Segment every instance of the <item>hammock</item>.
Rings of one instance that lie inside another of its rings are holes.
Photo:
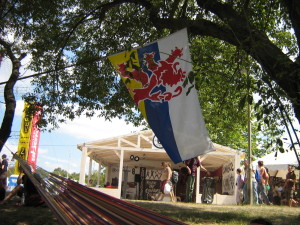
[[[56,216],[60,224],[77,225],[86,225],[103,224],[107,225],[112,224],[128,225],[130,224],[149,225],[153,224],[157,225],[170,224],[184,224],[184,223],[146,209],[111,196],[82,185],[69,179],[64,178],[55,174],[47,172],[48,176],[43,178],[40,174],[32,172],[30,166],[20,157],[16,154],[14,154],[14,158],[18,160],[20,165],[24,172],[32,182],[43,199]]]

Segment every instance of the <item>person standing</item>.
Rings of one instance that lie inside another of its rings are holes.
[[[7,173],[8,164],[5,153],[2,156],[2,160],[0,166],[0,201],[4,200],[4,199],[6,195],[7,184],[7,180],[8,172]]]
[[[265,168],[264,169],[264,165],[263,161],[258,161],[258,170],[257,168],[260,178],[260,180],[258,182],[258,197],[261,193],[262,200],[264,200],[265,204],[270,205],[270,203],[267,194],[266,185],[268,185],[268,181],[269,177],[267,172]]]
[[[248,182],[249,170],[250,168],[250,173],[252,185],[252,186],[253,204],[258,205],[257,185],[257,182],[255,176],[255,170],[253,169],[253,165],[249,165],[249,161],[247,160],[245,160],[244,163],[244,180],[245,184],[243,188],[243,202],[244,204],[248,204],[250,203],[248,197],[249,199],[248,188]]]
[[[201,164],[200,157],[194,157],[194,158],[184,161],[184,163],[188,171],[187,181],[186,190],[186,197],[185,201],[188,202],[192,202],[192,197],[194,189],[195,180],[196,172],[197,174],[197,169],[200,165],[200,168],[204,170],[208,175],[210,174],[208,170]]]
[[[293,170],[292,171],[292,166],[288,166],[288,173],[286,174],[286,178],[285,183],[283,187],[285,192],[286,200],[288,204],[289,207],[291,207],[293,202],[293,196],[295,188],[296,178],[296,176]]]
[[[244,181],[244,177],[241,173],[241,169],[239,167],[236,171],[237,175],[237,179],[236,184],[237,187],[236,192],[236,201],[237,205],[240,205],[243,201],[243,191]]]
[[[156,201],[161,201],[164,199],[165,193],[165,185],[170,185],[170,192],[169,192],[171,199],[172,202],[175,202],[175,197],[173,191],[171,179],[172,175],[172,171],[169,164],[170,163],[164,162],[163,161],[161,165],[163,169],[162,174],[160,180],[161,180],[160,185],[160,191],[156,196],[152,196],[151,198]]]
[[[2,186],[5,190],[7,188],[7,184],[8,168],[8,163],[6,154],[3,154],[2,157],[1,165],[0,180],[1,184],[2,182]]]

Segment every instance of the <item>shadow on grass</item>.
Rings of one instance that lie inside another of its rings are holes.
[[[34,207],[17,206],[12,204],[6,204],[4,205],[0,205],[0,224],[3,225],[58,225],[57,219],[54,216],[54,215],[49,208],[44,206]]]
[[[205,206],[200,204],[200,208],[198,204],[186,204],[186,207],[184,204],[176,205],[178,204],[173,204],[141,202],[132,202],[132,203],[177,220],[179,220],[188,224],[229,224],[233,225],[244,224],[248,225],[252,219],[260,218],[264,218],[270,220],[275,225],[300,225],[300,213],[291,215],[287,215],[286,213],[280,212],[280,208],[272,208],[270,207],[262,209],[262,208],[258,206],[254,207],[240,206],[229,206],[228,208],[220,206],[207,205]],[[298,208],[294,210],[300,212]],[[267,213],[270,211],[271,213]]]

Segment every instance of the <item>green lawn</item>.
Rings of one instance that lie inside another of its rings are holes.
[[[274,225],[300,225],[300,208],[290,208],[286,206],[247,206],[211,205],[205,204],[183,203],[153,202],[155,201],[129,201],[129,202],[162,214],[189,224],[230,224],[228,225],[249,224],[250,220],[260,217],[266,218],[272,221]],[[0,205],[0,225],[55,225],[59,223],[47,207],[22,207],[15,205],[16,201],[12,200],[4,205]]]
[[[255,206],[215,205],[205,204],[183,203],[152,202],[146,201],[131,201],[131,203],[147,208],[151,210],[162,214],[182,221],[188,224],[230,224],[228,225],[248,224],[253,219],[261,217],[269,220],[275,225],[300,225],[300,208],[290,208],[286,206]]]

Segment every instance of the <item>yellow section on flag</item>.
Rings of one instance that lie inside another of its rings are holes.
[[[136,49],[129,51],[120,53],[112,56],[109,56],[108,59],[109,59],[116,70],[119,71],[119,65],[123,63],[126,64],[126,71],[130,72],[134,70],[133,66],[140,67],[140,63],[138,59],[138,54]],[[142,88],[142,83],[133,79],[130,79],[126,77],[124,77],[119,73],[121,77],[122,80],[128,89],[131,96],[132,98],[133,96],[133,90],[138,88]],[[147,120],[147,118],[144,101],[140,101],[138,107],[144,118]],[[130,60],[130,63],[126,63],[129,62]]]

